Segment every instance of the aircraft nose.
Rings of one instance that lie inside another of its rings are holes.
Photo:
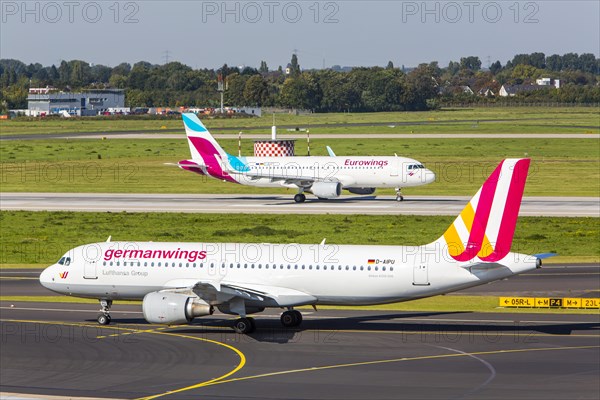
[[[436,178],[436,176],[434,172],[428,169],[425,169],[423,172],[423,177],[426,184],[428,184],[434,182]]]
[[[49,285],[50,286],[54,279],[53,278],[51,270],[52,270],[52,266],[49,267],[43,270],[39,277],[40,284],[46,288],[50,289]]]

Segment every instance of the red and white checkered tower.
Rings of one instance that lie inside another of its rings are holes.
[[[295,139],[276,139],[276,127],[272,126],[272,135],[271,140],[254,140],[254,156],[261,157],[276,157],[295,156]]]

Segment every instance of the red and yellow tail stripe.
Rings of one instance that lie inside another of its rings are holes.
[[[465,262],[478,258],[483,261],[493,262],[504,258],[510,251],[526,178],[530,163],[530,159],[506,159],[498,166],[444,234],[443,237],[448,247],[449,254],[457,261]]]

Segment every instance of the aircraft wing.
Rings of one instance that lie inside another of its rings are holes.
[[[246,172],[240,171],[230,170],[227,172],[243,175],[252,180],[265,179],[270,179],[271,182],[280,182],[287,185],[294,185],[305,188],[310,188],[314,182],[340,182],[345,187],[354,184],[355,179],[346,175],[335,175],[331,176],[326,175],[322,176],[308,175],[299,175],[295,176],[287,175],[281,175],[275,174],[270,171],[266,171],[262,173],[259,171],[250,171]]]
[[[256,284],[236,283],[213,281],[198,281],[186,279],[184,280],[177,280],[169,282],[166,287],[179,292],[192,292],[209,304],[216,305],[226,303],[236,298],[270,307],[288,307],[315,303],[317,298],[301,291],[282,287]]]
[[[176,166],[183,169],[188,170],[195,172],[199,171],[206,175],[208,175],[207,169],[205,165],[193,161],[187,160],[183,160],[177,163],[163,163],[164,165],[175,166]]]

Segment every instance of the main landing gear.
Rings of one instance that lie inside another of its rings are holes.
[[[102,300],[101,298],[100,302],[101,308],[100,312],[102,313],[97,316],[97,320],[100,325],[109,325],[111,321],[110,312],[110,308],[112,304],[112,300]]]
[[[306,198],[306,197],[303,193],[299,193],[294,196],[294,201],[297,203],[301,203],[305,202]]]
[[[280,320],[282,324],[285,328],[291,328],[299,326],[302,322],[303,318],[301,313],[296,310],[291,309],[282,313]],[[233,328],[237,333],[242,334],[246,334],[253,333],[256,329],[256,325],[253,317],[242,317],[234,321]]]
[[[302,321],[302,315],[299,311],[295,310],[289,310],[282,313],[280,320],[283,326],[287,328],[294,327],[296,327],[300,325]]]
[[[234,322],[233,330],[234,329],[237,333],[242,334],[246,334],[254,332],[256,329],[256,325],[253,317],[243,317],[238,319]]]
[[[401,188],[397,188],[395,189],[396,193],[396,201],[399,202],[403,201],[404,199],[401,192]]]

